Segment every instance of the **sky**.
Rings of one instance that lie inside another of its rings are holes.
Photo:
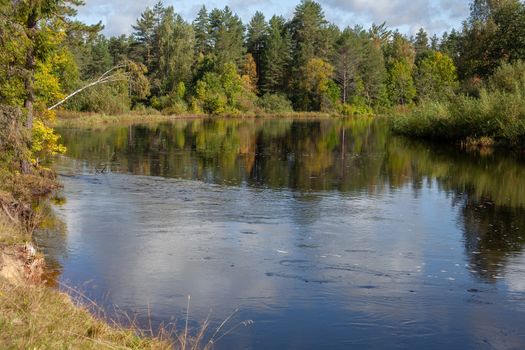
[[[322,5],[327,19],[341,27],[362,25],[366,28],[372,24],[386,22],[389,27],[399,29],[403,34],[413,35],[420,27],[432,34],[440,34],[453,28],[459,28],[462,22],[469,14],[469,0],[316,0]],[[111,36],[123,34],[131,34],[131,26],[147,6],[152,6],[159,0],[85,0],[86,5],[78,9],[78,18],[87,23],[96,23],[100,20],[105,25],[104,34]],[[246,24],[257,10],[262,11],[268,19],[274,14],[282,15],[286,18],[291,18],[295,8],[300,0],[200,0],[193,1],[172,0],[163,0],[165,6],[172,5],[183,18],[190,22],[195,18],[198,11],[204,3],[208,9],[215,8],[224,8],[227,4]]]

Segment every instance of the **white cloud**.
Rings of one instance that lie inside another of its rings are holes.
[[[373,23],[387,22],[389,26],[399,29],[403,32],[411,34],[421,27],[433,33],[438,33],[458,26],[468,14],[468,0],[417,0],[413,1],[401,0],[318,0],[322,5],[329,20],[342,27],[349,25],[353,26],[357,24],[367,26]],[[158,0],[115,0],[111,1],[103,0],[87,0],[85,6],[79,9],[79,19],[88,23],[96,23],[101,20],[105,27],[105,34],[110,35],[131,34],[131,26],[147,6],[153,6]],[[300,0],[272,0],[268,1],[246,0],[209,0],[205,2],[191,2],[179,0],[164,0],[165,5],[173,5],[178,12],[188,21],[192,21],[203,3],[210,9],[214,7],[222,8],[227,5],[242,18],[245,24],[258,9],[268,17],[278,14],[290,17]]]
[[[328,18],[332,13],[336,13],[340,20],[344,21],[345,17],[351,21],[358,21],[353,23],[345,23],[348,25],[378,23],[386,22],[389,26],[397,28],[409,33],[413,33],[422,27],[431,32],[441,32],[457,26],[468,14],[468,1],[444,0],[419,0],[415,1],[399,0],[377,0],[373,1],[365,0],[321,0],[320,2],[324,5]]]

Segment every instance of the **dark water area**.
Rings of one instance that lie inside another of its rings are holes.
[[[57,216],[64,222],[65,234],[41,234],[39,240],[59,275],[59,282],[82,290],[110,314],[116,309],[136,316],[142,327],[173,323],[184,326],[188,295],[192,295],[188,320],[193,330],[209,315],[212,331],[237,308],[226,329],[236,328],[216,343],[215,349],[329,349],[372,348],[447,349],[525,349],[525,163],[515,155],[504,152],[465,153],[451,146],[415,142],[391,135],[383,121],[327,119],[323,120],[197,119],[150,126],[112,127],[102,130],[59,130],[69,153],[55,162],[64,190],[65,204],[56,207]],[[245,326],[243,320],[253,320],[253,324]]]

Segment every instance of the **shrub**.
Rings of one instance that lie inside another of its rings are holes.
[[[525,62],[520,60],[513,63],[503,63],[495,72],[489,80],[489,89],[493,91],[502,91],[512,93],[516,93],[519,89],[523,90],[525,87]]]
[[[525,94],[520,89],[514,93],[502,91],[490,91],[482,89],[479,98],[463,95],[458,95],[452,102],[425,102],[413,109],[409,112],[395,116],[392,123],[393,130],[399,133],[419,137],[460,141],[464,141],[468,139],[476,139],[489,138],[495,140],[497,143],[525,147]]]
[[[102,84],[85,90],[71,99],[66,105],[67,109],[84,112],[92,112],[108,114],[118,114],[128,112],[131,107],[131,100],[128,91],[128,87],[126,83],[121,83],[117,84]]]
[[[339,111],[342,115],[347,116],[366,116],[371,115],[373,114],[373,110],[369,107],[364,104],[343,104],[339,107]]]
[[[287,99],[284,95],[280,94],[271,94],[267,93],[258,99],[257,104],[263,110],[268,113],[277,113],[292,112],[293,110],[291,101]]]

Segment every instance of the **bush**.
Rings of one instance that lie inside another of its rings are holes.
[[[339,111],[342,115],[347,116],[368,116],[373,114],[373,110],[369,107],[364,104],[343,104],[339,107]]]
[[[271,113],[279,113],[292,112],[293,110],[291,101],[287,99],[284,95],[278,94],[271,94],[267,93],[258,99],[257,106],[264,110],[264,112]]]
[[[519,89],[523,90],[525,87],[525,62],[521,61],[517,61],[513,63],[504,63],[497,69],[493,75],[489,80],[489,89],[492,91],[502,91],[512,93],[516,93]]]
[[[108,114],[121,114],[129,111],[131,107],[131,100],[128,91],[128,87],[126,83],[121,83],[117,84],[102,84],[85,90],[71,99],[66,105],[69,110],[85,112],[92,112]]]
[[[168,107],[163,108],[162,111],[163,114],[174,115],[178,115],[186,113],[188,111],[188,107],[186,103],[182,100],[178,100],[180,101],[175,101],[171,103]]]
[[[525,94],[520,89],[514,93],[502,91],[488,91],[482,89],[478,98],[462,95],[457,96],[453,101],[444,103],[430,102],[423,103],[409,112],[395,117],[392,123],[393,130],[399,133],[419,137],[460,141],[471,139],[490,138],[501,144],[525,147]]]
[[[486,88],[478,88],[476,97],[465,95],[457,95],[448,102],[439,103],[428,101],[422,103],[417,107],[406,113],[399,114],[393,118],[392,127],[395,132],[413,136],[457,141],[470,144],[490,144],[494,143],[521,147],[525,147],[525,64],[522,60],[511,63],[503,63],[490,78]],[[480,85],[478,81],[476,87]]]

